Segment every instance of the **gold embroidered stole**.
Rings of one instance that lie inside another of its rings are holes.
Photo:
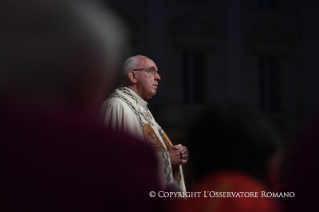
[[[115,97],[122,99],[130,108],[136,116],[140,124],[144,137],[146,144],[152,147],[156,151],[161,153],[164,164],[164,172],[166,176],[166,186],[173,182],[177,183],[180,187],[182,191],[186,191],[184,181],[183,174],[181,166],[175,167],[178,169],[172,174],[172,167],[170,162],[169,155],[168,151],[173,145],[169,138],[162,128],[160,127],[152,116],[148,109],[142,112],[139,108],[137,99],[135,95],[131,93],[132,91],[124,86],[119,86],[110,96],[110,98]],[[153,119],[157,129],[158,129],[159,133],[162,138],[163,142],[160,140],[152,127],[153,125]]]

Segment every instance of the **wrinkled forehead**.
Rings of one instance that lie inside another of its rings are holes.
[[[139,61],[138,64],[139,67],[137,68],[144,68],[155,67],[157,70],[157,67],[154,61],[146,57],[139,57],[138,60]]]

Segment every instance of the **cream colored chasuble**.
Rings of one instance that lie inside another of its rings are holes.
[[[160,180],[163,189],[171,184],[175,184],[180,188],[182,192],[186,191],[183,174],[182,166],[176,166],[173,172],[168,150],[172,145],[170,140],[162,128],[157,123],[147,107],[147,102],[140,98],[137,94],[127,87],[119,86],[104,103],[101,110],[105,110],[104,119],[105,125],[113,129],[123,131],[145,141],[150,146],[154,149],[160,165]]]

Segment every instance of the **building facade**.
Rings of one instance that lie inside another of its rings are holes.
[[[195,117],[203,108],[218,102],[233,101],[249,104],[261,108],[273,121],[284,138],[288,140],[294,136],[306,111],[304,95],[305,79],[303,75],[304,56],[301,50],[305,36],[303,28],[309,23],[304,18],[307,11],[299,0],[149,0],[109,0],[108,2],[123,18],[129,30],[130,41],[132,46],[131,55],[147,55],[156,62],[162,77],[156,97],[150,101],[150,107],[157,120],[173,139],[182,141],[186,129]]]

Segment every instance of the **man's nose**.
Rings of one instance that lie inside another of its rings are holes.
[[[162,79],[161,78],[159,74],[157,72],[154,78],[154,79],[158,81]]]

